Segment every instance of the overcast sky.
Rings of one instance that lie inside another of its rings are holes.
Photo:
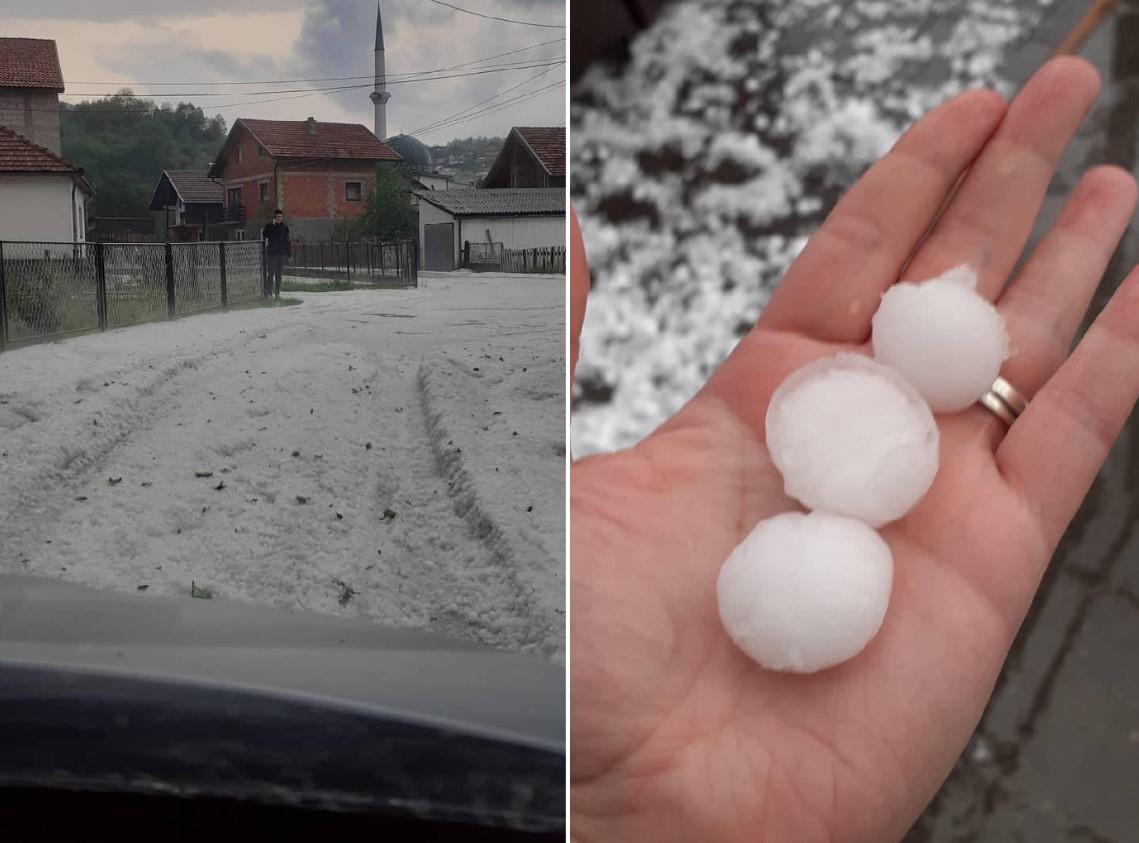
[[[176,93],[172,101],[194,101],[210,115],[221,113],[230,126],[237,117],[361,122],[373,129],[370,80],[208,86],[142,84],[158,82],[233,82],[363,76],[372,75],[376,0],[94,0],[0,0],[0,35],[49,38],[57,42],[67,90],[62,99],[74,102],[130,87],[138,94]],[[479,108],[484,109],[566,79],[564,61],[559,66],[518,69],[432,81],[395,82],[405,74],[451,67],[565,37],[565,29],[517,25],[470,16],[426,0],[381,0],[389,81],[388,134],[415,133],[429,145],[471,135],[504,135],[512,125],[565,125],[565,86],[556,87],[488,114],[430,131],[419,130],[515,86],[519,86]],[[482,14],[561,26],[565,23],[565,0],[447,0]],[[484,68],[513,62],[536,64],[565,56],[563,40],[483,63]],[[336,85],[367,85],[338,93],[264,93]],[[444,75],[468,73],[477,67],[447,71]]]

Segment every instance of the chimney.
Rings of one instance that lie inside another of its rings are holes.
[[[310,116],[305,122],[307,130],[310,135],[316,135],[316,122],[314,118]]]

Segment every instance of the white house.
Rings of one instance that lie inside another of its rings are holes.
[[[566,192],[564,188],[531,188],[527,189],[460,189],[419,191],[420,265],[425,270],[452,270],[463,264],[463,253],[491,248],[520,249],[563,247],[566,239]]]
[[[0,241],[41,241],[76,242],[85,240],[87,203],[94,193],[82,170],[44,147],[36,145],[22,135],[0,125]]]

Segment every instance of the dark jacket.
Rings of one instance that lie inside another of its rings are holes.
[[[284,223],[278,224],[270,222],[263,228],[262,239],[268,241],[267,252],[271,255],[283,255],[288,256],[291,252],[291,245],[288,226]]]

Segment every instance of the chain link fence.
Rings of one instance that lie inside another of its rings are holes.
[[[164,318],[168,315],[165,272],[165,250],[162,244],[119,244],[103,243],[106,290],[107,327],[119,327]]]
[[[240,241],[199,243],[77,243],[0,241],[0,347],[96,330],[114,328],[257,301],[265,297],[265,270],[261,243]]]

